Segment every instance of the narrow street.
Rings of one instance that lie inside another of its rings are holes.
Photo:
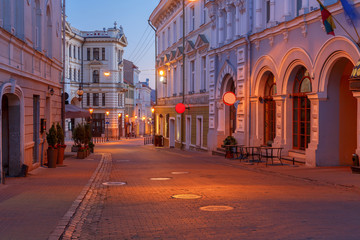
[[[206,153],[186,152],[174,149],[158,148],[151,146],[143,146],[141,140],[130,140],[119,143],[110,143],[97,146],[96,152],[106,153],[100,163],[99,171],[83,201],[63,234],[63,239],[228,239],[357,239],[360,235],[359,220],[360,193],[356,190],[337,187],[261,172],[246,170],[246,165],[235,164],[229,160],[225,161],[220,157],[211,156]],[[270,166],[275,169],[282,166]],[[116,185],[109,184],[114,181]]]

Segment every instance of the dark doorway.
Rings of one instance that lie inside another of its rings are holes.
[[[105,126],[105,114],[101,113],[93,113],[93,121],[92,128],[93,126],[92,133],[93,137],[101,137],[102,134],[104,134]]]

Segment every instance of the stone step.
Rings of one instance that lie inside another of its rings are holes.
[[[225,156],[225,152],[214,150],[212,151],[212,155],[221,156]]]
[[[280,158],[284,161],[287,161],[291,163],[291,164],[295,163],[300,164],[305,164],[305,158],[301,158],[290,156],[283,156]]]

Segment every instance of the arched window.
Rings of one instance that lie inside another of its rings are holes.
[[[52,29],[52,20],[50,6],[48,6],[46,12],[46,41],[45,48],[47,56],[50,58],[52,57],[52,34],[53,36]]]
[[[276,85],[273,73],[269,73],[265,84],[264,99],[264,144],[267,145],[272,144],[275,138],[276,134],[276,106],[275,102],[273,98],[277,93]]]
[[[99,71],[98,70],[94,70],[93,73],[93,83],[99,83]]]
[[[311,106],[310,101],[307,96],[307,93],[310,93],[312,90],[312,86],[310,77],[308,71],[302,66],[297,72],[294,80],[293,97],[293,148],[296,149],[305,150],[310,142],[310,122]]]

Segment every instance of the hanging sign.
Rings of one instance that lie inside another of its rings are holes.
[[[179,114],[185,113],[184,112],[186,108],[186,106],[182,103],[178,103],[175,107],[176,112]]]
[[[234,105],[234,103],[237,101],[235,93],[229,91],[229,92],[224,93],[223,98],[224,105],[225,104],[229,106]]]

